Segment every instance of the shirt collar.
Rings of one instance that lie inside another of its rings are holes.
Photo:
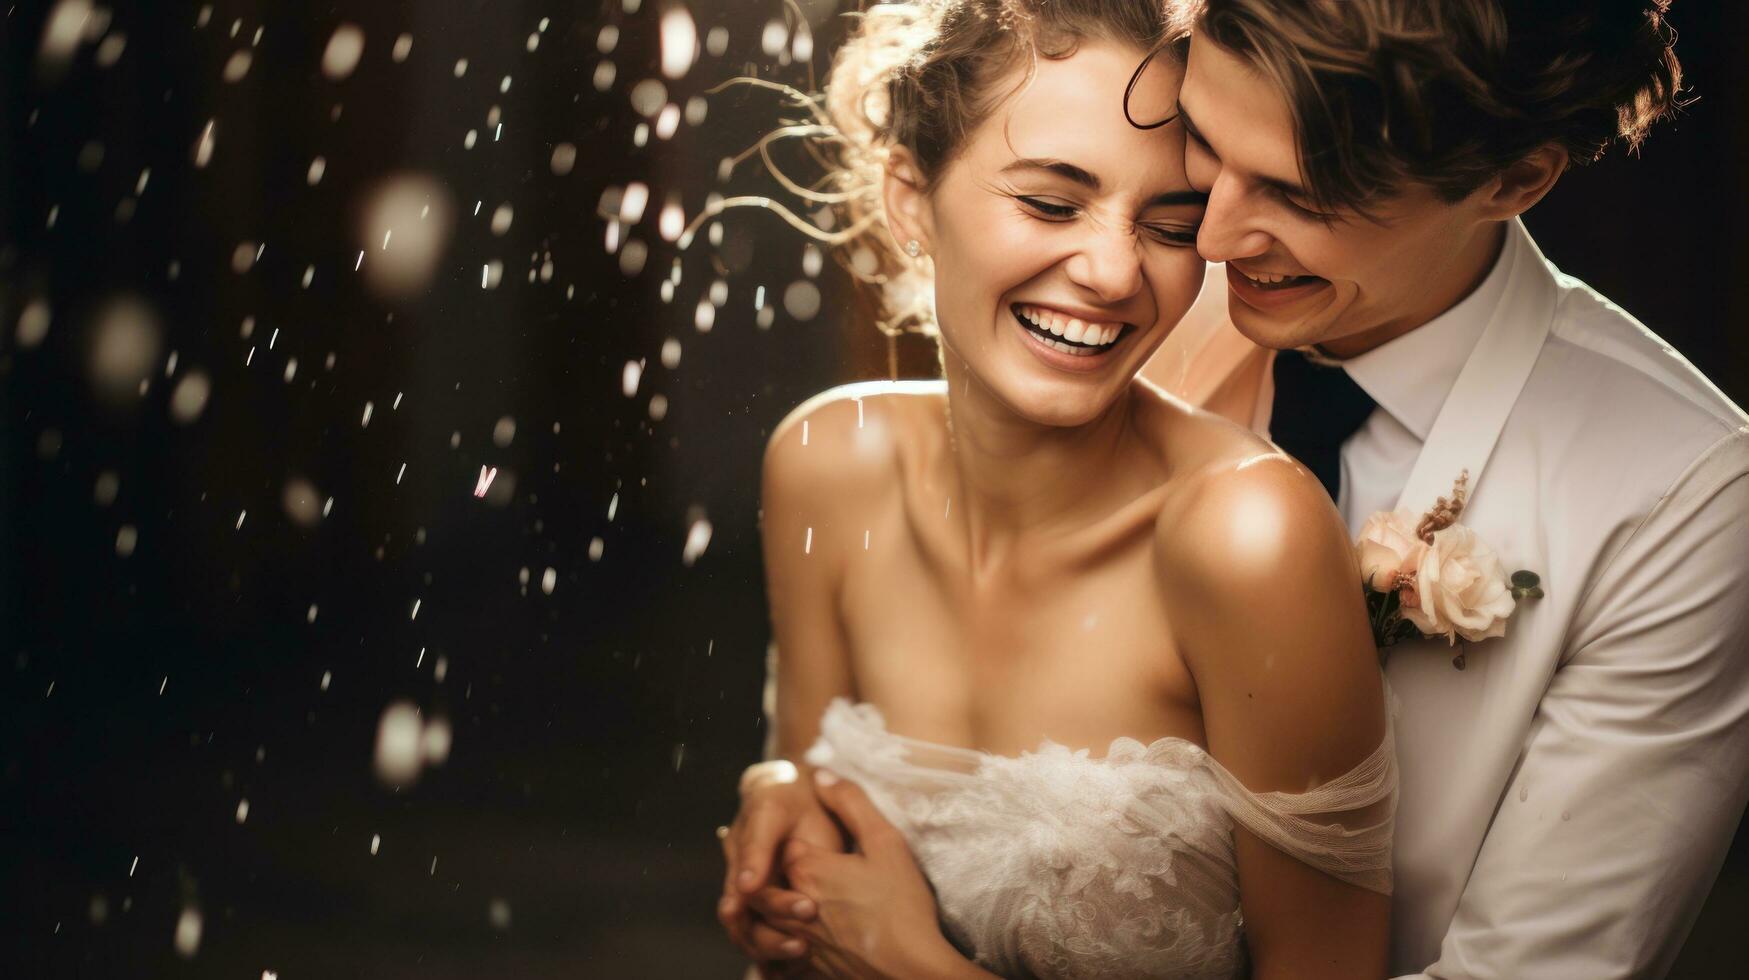
[[[1483,282],[1459,302],[1429,322],[1367,352],[1338,362],[1355,382],[1398,421],[1424,442],[1474,347],[1503,298],[1509,274],[1519,248],[1518,234],[1508,225],[1500,254]]]

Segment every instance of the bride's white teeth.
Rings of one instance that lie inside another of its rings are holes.
[[[1020,319],[1048,337],[1061,337],[1062,342],[1041,338],[1048,346],[1067,352],[1081,354],[1091,353],[1090,348],[1106,347],[1116,342],[1122,335],[1124,327],[1122,323],[1095,323],[1064,315],[1048,308],[1017,305],[1012,309]],[[1070,346],[1070,342],[1079,346]]]

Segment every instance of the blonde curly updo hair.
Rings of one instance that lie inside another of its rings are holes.
[[[891,150],[903,146],[913,157],[928,191],[964,146],[970,134],[1005,100],[1029,84],[1038,58],[1067,59],[1086,41],[1111,41],[1138,49],[1138,57],[1171,48],[1184,34],[1161,0],[913,0],[875,4],[862,11],[850,36],[836,54],[821,94],[809,95],[786,87],[751,81],[784,92],[812,118],[771,132],[757,147],[773,176],[800,200],[832,210],[829,232],[764,198],[743,198],[724,203],[756,204],[777,211],[802,232],[834,246],[853,276],[880,289],[877,326],[891,338],[905,332],[936,333],[931,260],[907,255],[887,230],[881,192]],[[825,167],[824,177],[808,187],[797,183],[772,164],[768,150],[772,141],[804,138]]]

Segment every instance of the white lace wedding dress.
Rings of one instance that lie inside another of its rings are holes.
[[[1233,828],[1238,824],[1279,849],[1344,880],[1378,892],[1390,891],[1390,843],[1397,777],[1391,734],[1354,770],[1304,793],[1252,793],[1198,745],[1168,737],[1146,745],[1128,737],[1116,740],[1102,759],[1046,741],[1038,751],[1011,758],[929,743],[889,733],[877,708],[840,699],[830,705],[806,761],[861,784],[886,818],[902,831],[935,890],[948,938],[982,967],[1010,980],[1103,977],[1235,978],[1246,972]]]

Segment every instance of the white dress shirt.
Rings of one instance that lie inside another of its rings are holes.
[[[1340,448],[1341,481],[1337,508],[1355,534],[1371,514],[1394,508],[1439,413],[1481,335],[1502,300],[1511,263],[1517,259],[1518,237],[1508,235],[1497,259],[1482,283],[1446,312],[1421,327],[1361,355],[1336,362],[1378,405],[1362,426]]]

